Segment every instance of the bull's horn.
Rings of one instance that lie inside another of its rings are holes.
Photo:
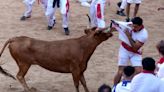
[[[102,31],[106,33],[110,31],[110,26],[107,26],[107,27],[99,29],[98,31]]]
[[[87,28],[91,28],[91,20],[89,15],[87,13],[86,15],[88,18],[88,24]]]

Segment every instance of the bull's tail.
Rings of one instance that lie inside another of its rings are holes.
[[[9,73],[4,69],[0,66],[0,72],[5,75],[14,79],[15,80],[17,79],[12,75]],[[6,47],[11,41],[11,39],[10,39],[7,41],[6,42],[3,47],[0,53],[0,58],[1,56],[4,51]]]

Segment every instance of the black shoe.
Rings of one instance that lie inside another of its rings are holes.
[[[65,35],[69,35],[69,31],[68,27],[66,28],[65,29],[64,27]]]
[[[50,26],[49,26],[48,25],[47,30],[50,30],[54,27]]]
[[[22,21],[25,21],[26,19],[32,17],[30,16],[26,16],[28,17],[24,16],[23,16],[19,19]]]
[[[54,26],[56,24],[56,20],[54,20],[54,24],[52,26],[48,26],[47,29],[47,30],[51,30]]]
[[[126,16],[124,12],[122,11],[117,11],[117,13],[115,14],[122,16]]]
[[[130,18],[126,18],[126,22],[130,22]]]

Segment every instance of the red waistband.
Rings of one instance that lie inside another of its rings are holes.
[[[127,50],[131,52],[136,53],[141,55],[143,53],[136,51],[134,51],[132,47],[131,47],[127,44],[124,42],[121,43],[123,47]]]

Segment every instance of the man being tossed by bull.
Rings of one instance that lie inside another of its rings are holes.
[[[125,35],[125,40],[122,36],[122,38],[120,38],[121,42],[121,45],[119,49],[119,54],[118,59],[119,57],[118,64],[118,69],[117,73],[114,78],[114,85],[116,85],[121,79],[123,73],[123,69],[128,65],[128,61],[130,60],[133,67],[134,65],[136,73],[136,74],[140,72],[141,70],[142,63],[141,65],[142,58],[142,55],[141,46],[142,48],[145,42],[146,42],[148,38],[148,34],[146,29],[145,29],[143,25],[143,21],[142,18],[138,17],[136,17],[132,19],[132,23],[130,22],[124,22],[128,24],[128,25],[131,24],[132,28],[133,29],[129,29],[131,30],[125,28],[123,31],[123,28],[122,30],[120,26],[115,24],[116,23],[112,23],[114,24],[113,28],[115,28],[118,32],[119,30],[119,36],[121,32]]]

